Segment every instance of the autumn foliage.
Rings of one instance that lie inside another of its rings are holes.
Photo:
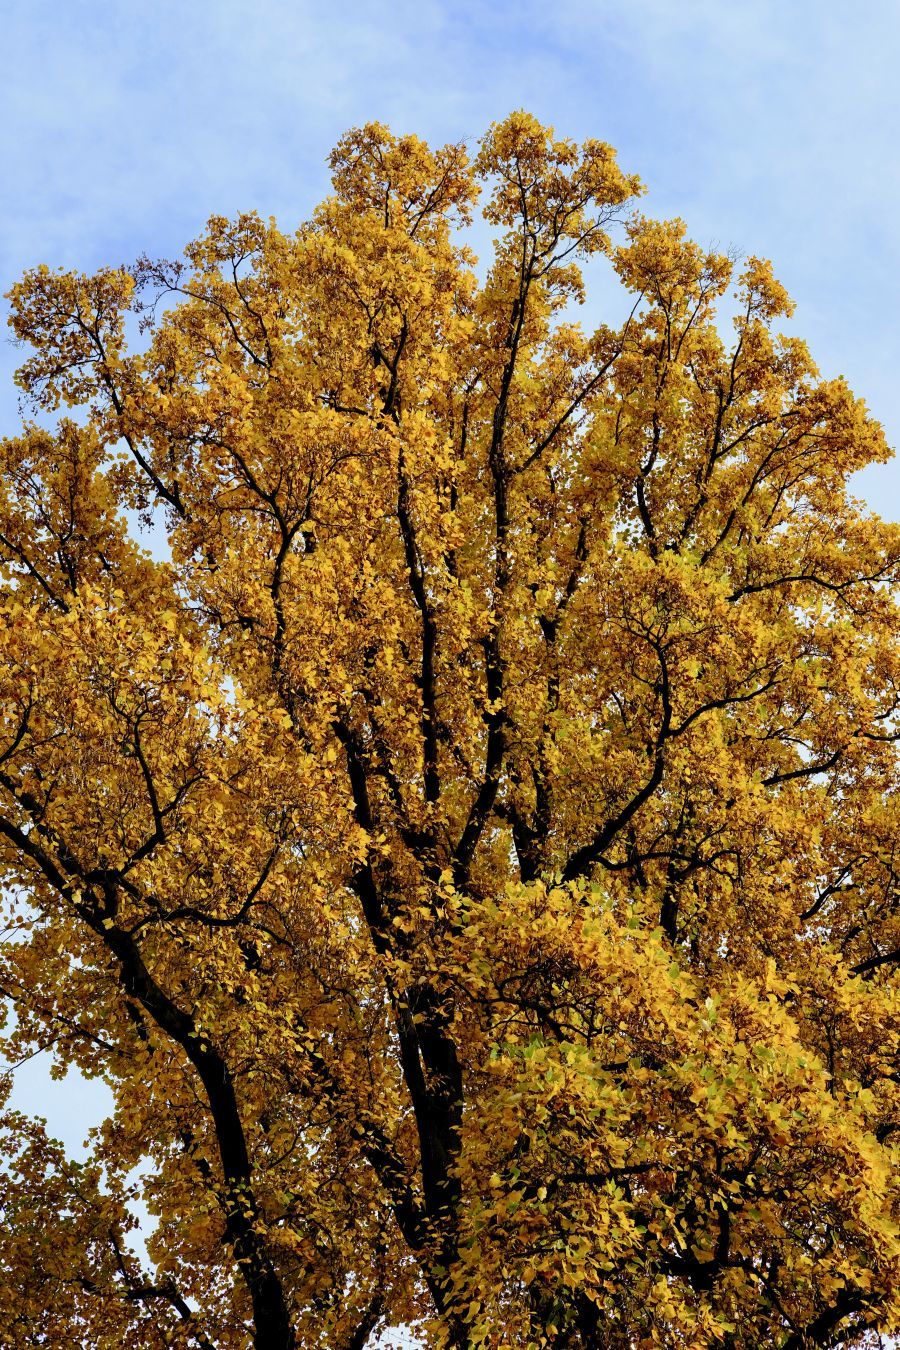
[[[0,844],[7,925],[0,963],[8,1062],[38,1049],[112,1086],[116,1109],[76,1166],[38,1123],[9,1108],[0,1117],[0,1342],[5,1346],[361,1349],[387,1327],[410,1327],[426,1345],[460,1347],[802,1347],[870,1344],[900,1325],[900,1030],[898,529],[865,512],[847,491],[849,474],[888,455],[882,432],[842,381],[820,379],[803,342],[778,331],[791,303],[764,261],[737,263],[634,211],[639,185],[600,141],[575,147],[521,112],[490,128],[474,158],[372,125],[344,136],[332,156],[334,193],[294,235],[252,216],[213,220],[179,263],[148,261],[87,276],[38,267],[10,292],[29,419],[0,449]],[[627,321],[586,333],[575,321],[586,258],[604,259],[631,298]],[[130,1242],[131,1169],[143,1159],[153,1231],[145,1269]],[[494,252],[477,267],[463,240],[478,196]],[[136,518],[156,523],[155,554],[137,543]]]

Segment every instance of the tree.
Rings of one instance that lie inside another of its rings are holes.
[[[116,1107],[80,1168],[33,1122],[8,1109],[0,1236],[0,1337],[7,1346],[362,1347],[378,1328],[412,1324],[429,1344],[458,1347],[861,1346],[900,1326],[898,766],[900,529],[867,513],[847,492],[850,473],[889,454],[881,430],[841,380],[820,379],[803,342],[775,331],[792,306],[766,263],[704,252],[674,223],[632,213],[638,186],[602,142],[573,146],[520,112],[488,130],[475,159],[370,125],[343,138],[332,155],[334,193],[294,236],[253,215],[213,220],[184,258],[83,275],[37,268],[11,291],[15,335],[31,347],[17,378],[39,417],[1,447],[0,834],[8,916],[0,984],[15,1013],[6,1038],[12,1060],[40,1048],[111,1085]],[[627,322],[585,334],[571,317],[585,258],[605,257],[634,302]],[[150,1158],[151,1272],[129,1246],[129,1171]],[[483,282],[462,239],[480,188],[496,246]],[[128,531],[133,515],[165,524],[171,560],[153,560]],[[736,294],[733,340],[715,325],[718,302]]]

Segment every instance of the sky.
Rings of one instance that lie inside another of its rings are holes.
[[[345,129],[375,119],[435,142],[476,140],[492,120],[523,106],[568,137],[598,137],[616,145],[624,169],[640,174],[649,189],[641,207],[655,216],[681,216],[700,243],[767,257],[798,304],[791,330],[805,336],[824,375],[844,374],[884,425],[892,443],[900,442],[900,159],[895,150],[900,121],[900,5],[890,0],[544,0],[331,0],[240,0],[2,0],[0,70],[0,292],[39,262],[87,270],[148,255],[175,257],[211,214],[253,209],[293,230],[328,190],[326,155]],[[48,1118],[52,1130],[78,1155],[88,1127],[102,1116],[109,1097],[100,1084],[51,1081],[40,1056],[16,1071],[15,1102]],[[880,514],[900,519],[900,467],[865,470],[857,489]],[[11,374],[22,357],[0,330],[0,435],[15,434],[19,419]]]

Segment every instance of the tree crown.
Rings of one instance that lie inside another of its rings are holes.
[[[766,262],[703,251],[682,226],[633,213],[638,184],[599,140],[576,146],[519,112],[489,129],[475,157],[373,124],[345,135],[331,157],[334,192],[292,236],[250,214],[213,220],[183,258],[82,275],[39,267],[12,288],[13,330],[30,349],[17,378],[40,419],[0,445],[0,849],[9,915],[0,984],[15,1013],[6,1037],[11,1059],[40,1048],[113,1086],[116,1109],[77,1168],[35,1122],[7,1109],[0,1237],[0,1326],[5,1344],[361,1348],[378,1327],[409,1325],[435,1346],[859,1346],[900,1324],[898,1025],[898,528],[864,511],[847,489],[852,472],[889,454],[881,430],[842,380],[821,379],[803,342],[777,331],[792,305]],[[626,322],[587,333],[571,318],[589,256],[604,255],[634,302]],[[128,1170],[149,1157],[150,1272],[129,1248]],[[496,240],[483,281],[460,235],[480,195]],[[168,557],[151,558],[128,529],[135,514],[166,532]],[[716,325],[719,301],[736,295],[733,337]]]

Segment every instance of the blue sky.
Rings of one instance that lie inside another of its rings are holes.
[[[884,424],[892,442],[900,441],[900,161],[895,150],[900,121],[900,5],[890,0],[632,0],[481,0],[335,0],[330,4],[290,0],[153,0],[4,0],[0,81],[0,290],[6,291],[25,267],[42,262],[88,269],[139,255],[174,256],[211,213],[255,209],[292,229],[327,190],[326,155],[342,130],[373,118],[437,141],[476,138],[490,121],[522,106],[565,135],[602,137],[617,146],[624,168],[640,173],[650,190],[643,206],[657,215],[681,215],[698,240],[769,257],[798,304],[793,330],[805,336],[825,374],[844,373]],[[49,1117],[53,1130],[76,1148],[105,1100],[97,1085],[51,1083],[39,1059],[17,1072],[16,1101]],[[864,474],[858,487],[881,514],[900,518],[900,470],[894,465]],[[15,432],[18,418],[11,375],[18,353],[0,342],[0,435]]]

